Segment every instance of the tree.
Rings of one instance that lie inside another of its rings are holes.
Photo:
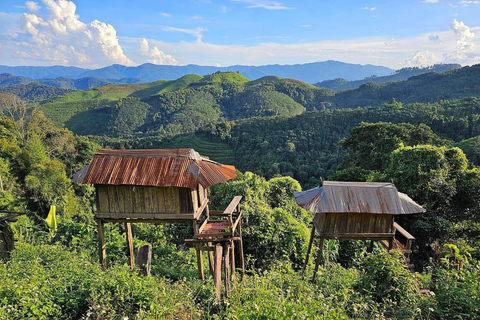
[[[346,158],[342,166],[343,168],[352,167],[359,167],[366,170],[384,171],[388,167],[390,159],[390,153],[402,146],[413,146],[421,144],[440,145],[449,144],[446,140],[439,138],[429,127],[424,124],[416,125],[401,123],[403,124],[384,123],[386,122],[369,123],[361,122],[357,127],[353,128],[349,137],[342,139],[338,145],[352,152]]]

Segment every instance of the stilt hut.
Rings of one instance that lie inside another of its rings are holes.
[[[95,216],[98,223],[99,251],[100,263],[104,269],[106,265],[106,255],[104,235],[104,223],[110,222],[125,223],[127,236],[127,241],[130,257],[129,263],[133,270],[134,264],[134,258],[132,242],[131,223],[192,223],[194,228],[194,236],[198,237],[202,230],[212,229],[206,226],[210,216],[207,188],[216,183],[224,183],[236,176],[235,167],[218,163],[201,156],[192,149],[150,149],[148,150],[100,150],[94,156],[89,166],[79,171],[74,178],[72,182],[94,184],[96,191],[96,200],[97,208]],[[239,204],[241,197],[236,197],[230,207],[228,224],[237,226],[240,219]],[[197,258],[200,278],[204,279],[203,270],[202,249],[197,242]],[[231,228],[228,233],[222,232],[222,238],[236,236]],[[215,233],[208,236],[209,242],[215,242],[215,237],[219,235]],[[209,264],[213,265],[212,257]]]
[[[332,181],[324,181],[322,186],[300,192],[295,193],[296,202],[303,208],[315,213],[304,269],[306,268],[314,239],[317,233],[320,240],[318,253],[316,261],[314,279],[320,262],[324,239],[372,240],[371,249],[374,241],[380,241],[390,249],[399,248],[406,256],[406,260],[411,252],[411,243],[415,238],[394,221],[395,215],[419,213],[424,213],[425,209],[416,203],[405,194],[398,192],[393,183],[338,182]],[[406,238],[406,245],[401,244],[395,237],[396,231]]]

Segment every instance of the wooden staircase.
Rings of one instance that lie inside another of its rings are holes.
[[[241,274],[242,280],[245,273],[245,268],[243,252],[242,228],[245,224],[241,223],[242,213],[239,204],[242,198],[241,196],[235,196],[228,206],[224,211],[219,211],[211,210],[207,213],[207,217],[198,229],[192,239],[186,239],[185,242],[190,243],[196,243],[196,249],[201,252],[207,251],[209,255],[210,274],[213,276],[218,298],[220,298],[221,290],[222,260],[223,260],[223,266],[225,289],[226,296],[228,297],[230,288],[230,281],[235,281],[235,258],[234,251],[236,242],[238,245],[238,255],[240,259]]]
[[[410,255],[412,252],[411,248],[413,240],[415,239],[413,236],[398,224],[394,221],[394,234],[399,233],[402,237],[406,239],[406,243],[402,244],[398,239],[394,237],[390,249],[390,245],[388,240],[382,240],[381,242],[387,249],[394,250],[399,250],[403,253],[405,261],[406,266],[412,273],[415,265],[410,263]]]

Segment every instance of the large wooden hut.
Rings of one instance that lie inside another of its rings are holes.
[[[389,249],[400,248],[408,257],[411,247],[411,243],[414,238],[394,221],[396,215],[422,213],[426,211],[405,194],[398,192],[393,183],[340,182],[330,181],[324,181],[322,186],[296,193],[295,198],[300,206],[315,213],[310,241],[308,248],[305,266],[306,268],[316,232],[320,241],[320,246],[315,267],[315,274],[318,269],[324,239],[344,239],[382,241]],[[401,244],[394,236],[397,231],[407,240],[406,245]]]
[[[96,191],[97,208],[95,215],[98,225],[100,264],[106,268],[106,254],[104,236],[104,222],[125,222],[130,258],[130,264],[133,269],[134,262],[130,223],[193,223],[195,238],[202,239],[207,238],[209,242],[222,241],[233,238],[241,216],[238,203],[242,197],[236,197],[224,213],[213,212],[213,214],[228,216],[228,221],[223,224],[209,219],[209,214],[207,188],[216,183],[223,183],[235,177],[235,167],[218,163],[201,156],[192,149],[151,149],[147,150],[99,150],[94,156],[89,166],[79,171],[72,182],[94,184]],[[197,258],[199,266],[199,276],[203,278],[202,247],[197,243]]]

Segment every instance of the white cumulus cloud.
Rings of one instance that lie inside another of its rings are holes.
[[[452,54],[453,58],[462,60],[467,58],[467,54],[474,51],[475,45],[472,40],[474,38],[475,34],[471,32],[470,28],[460,21],[454,19],[451,24],[451,29],[457,37],[456,47]]]
[[[423,52],[419,51],[417,51],[409,60],[408,58],[405,62],[409,64],[416,65],[421,65],[426,66],[441,62],[442,60],[435,55],[435,54],[430,52],[427,50]]]
[[[144,38],[141,40],[139,52],[144,56],[146,56],[152,58],[152,59],[147,60],[151,63],[161,65],[175,65],[178,63],[177,62],[171,55],[167,55],[155,46],[151,48],[150,47],[148,41]]]
[[[24,13],[22,29],[26,37],[21,49],[16,53],[17,56],[25,58],[63,64],[88,66],[95,66],[116,63],[124,65],[135,65],[125,54],[118,41],[116,30],[112,25],[96,20],[89,23],[82,22],[76,12],[76,6],[72,1],[64,0],[42,0],[48,13],[45,17],[32,13]],[[26,3],[27,7],[35,9],[37,4],[30,1]]]
[[[32,12],[37,12],[41,7],[38,5],[39,4],[33,1],[26,1],[25,4],[28,9]]]

